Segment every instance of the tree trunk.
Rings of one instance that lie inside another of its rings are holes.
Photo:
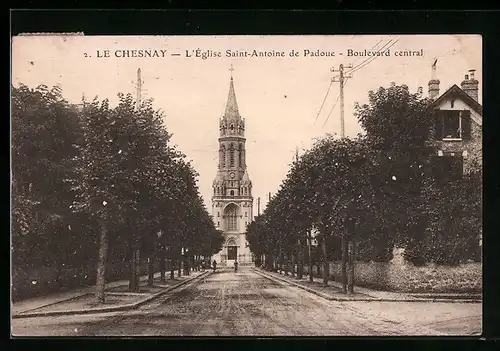
[[[348,288],[348,292],[350,293],[354,293],[354,280],[355,250],[355,243],[354,239],[350,239],[348,243],[349,243],[349,257],[348,255],[349,261],[349,271]]]
[[[308,249],[309,267],[309,281],[312,282],[313,282],[313,267],[311,253],[312,239],[311,234],[309,229],[307,234],[308,238]]]
[[[267,270],[272,272],[274,269],[274,255],[272,254],[270,254],[266,256],[266,266]]]
[[[161,283],[165,283],[166,268],[165,253],[165,247],[166,246],[162,245],[160,247],[159,257],[160,261],[159,263],[160,273],[160,281]]]
[[[136,276],[136,257],[137,259],[135,246],[132,246],[131,249],[130,261],[129,266],[129,275],[130,273],[129,280],[129,291],[131,292],[135,292],[136,290],[137,281]]]
[[[57,274],[56,280],[56,284],[58,285],[58,289],[62,287],[62,258],[61,260],[62,254],[60,253],[56,255],[56,276]]]
[[[347,293],[347,267],[348,248],[347,243],[345,237],[342,237],[341,246],[342,253],[341,268],[342,291],[343,293]]]
[[[328,285],[329,273],[329,267],[327,254],[326,239],[326,235],[324,235],[321,241],[322,241],[322,249],[323,269],[323,283],[325,286]]]
[[[140,248],[136,251],[137,257],[136,263],[137,261],[136,270],[137,288],[138,293],[140,291],[140,287],[141,281],[140,279],[142,274],[143,274],[141,262]]]
[[[189,275],[189,257],[187,252],[185,251],[183,259],[183,274],[185,275]]]
[[[303,277],[304,261],[303,248],[302,243],[302,239],[299,239],[298,244],[298,258],[297,275],[298,279],[302,279]]]
[[[288,261],[289,261],[288,259],[288,255],[283,255],[283,263],[285,270],[285,275],[288,275],[288,270],[290,267],[290,265]]]
[[[96,286],[96,294],[95,296],[98,303],[105,303],[105,281],[106,265],[108,250],[108,231],[107,227],[105,223],[101,222],[100,224],[100,238],[99,255],[97,267]]]
[[[182,268],[183,264],[182,257],[182,248],[179,248],[178,251],[178,277],[181,277]]]
[[[154,254],[151,254],[149,258],[148,256],[148,279],[147,286],[149,287],[153,287],[154,279],[154,272],[155,274],[154,266],[155,260],[154,258]]]
[[[174,252],[175,252],[173,244],[172,246],[171,244],[169,250],[170,256],[169,254],[170,266],[170,278],[172,281],[175,277],[175,261]]]
[[[134,248],[132,253],[131,266],[131,277],[129,283],[129,291],[134,292],[139,292],[140,288],[140,250],[136,248]]]

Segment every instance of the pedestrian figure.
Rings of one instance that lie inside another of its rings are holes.
[[[235,259],[234,265],[234,269],[236,273],[238,268],[238,263]]]
[[[217,263],[215,259],[213,262],[213,271],[215,274],[216,270]]]

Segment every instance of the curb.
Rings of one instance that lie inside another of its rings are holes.
[[[54,311],[40,312],[24,313],[20,314],[12,315],[12,318],[46,317],[51,316],[77,315],[88,314],[104,313],[131,310],[139,307],[171,291],[185,284],[194,280],[205,276],[211,273],[211,271],[205,271],[195,277],[190,278],[183,281],[177,284],[167,288],[159,292],[132,304],[123,305],[111,307],[99,308],[94,308],[79,310]],[[53,303],[42,307],[53,305],[58,303]]]
[[[351,301],[358,302],[358,301],[365,302],[434,302],[457,303],[482,303],[482,300],[472,299],[469,300],[465,299],[449,299],[415,298],[403,298],[399,299],[383,298],[372,297],[368,298],[362,298],[334,297],[330,295],[316,290],[298,283],[279,277],[266,273],[254,268],[255,272],[269,279],[274,281],[281,282],[294,286],[319,296],[331,301],[340,301],[347,302]]]

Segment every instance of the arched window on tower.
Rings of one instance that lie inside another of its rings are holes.
[[[237,228],[237,208],[234,204],[230,204],[225,210],[226,229],[229,230],[236,230]]]
[[[235,159],[235,151],[234,144],[231,143],[230,146],[230,167],[234,167]]]
[[[232,189],[230,192],[231,197],[232,196],[234,196],[234,192]]]
[[[221,149],[221,164],[222,168],[225,168],[226,166],[226,149],[224,144]]]

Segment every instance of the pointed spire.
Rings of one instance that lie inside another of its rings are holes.
[[[240,119],[240,117],[237,103],[235,93],[232,73],[233,69],[231,64],[230,72],[231,70],[231,75],[229,92],[224,117],[226,119]]]

